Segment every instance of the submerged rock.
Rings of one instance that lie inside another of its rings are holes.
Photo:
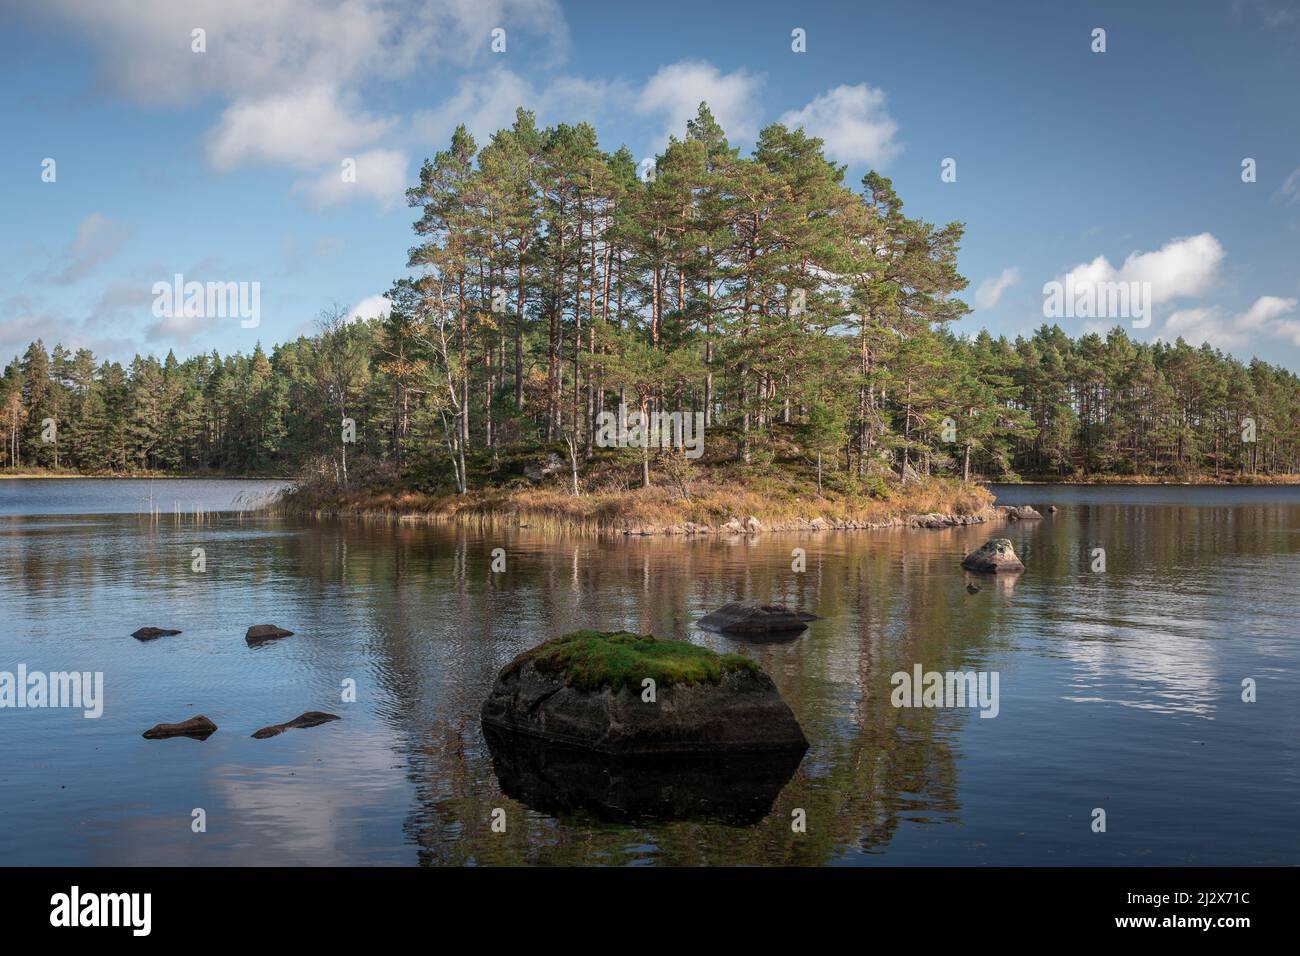
[[[147,739],[162,739],[179,736],[189,737],[201,740],[205,739],[218,729],[217,725],[204,715],[200,715],[178,723],[160,723],[144,732],[142,736]]]
[[[613,755],[674,755],[805,751],[808,743],[796,719],[771,680],[752,660],[738,655],[722,655],[696,645],[621,632],[580,631],[542,644],[516,658],[501,671],[480,712],[483,726]]]
[[[1024,565],[1016,555],[1010,540],[1002,538],[991,540],[966,556],[961,565],[968,570],[983,572],[1016,572],[1024,570]]]
[[[781,605],[766,604],[762,605],[740,602],[731,602],[701,618],[697,624],[704,629],[727,633],[750,635],[788,634],[802,632],[810,621],[817,620],[817,616],[809,613],[793,610]]]
[[[251,626],[246,633],[246,640],[249,645],[255,645],[291,636],[294,632],[269,624]]]
[[[257,739],[263,739],[279,735],[288,729],[311,728],[331,721],[340,720],[339,716],[324,712],[308,711],[290,721],[283,723],[262,728],[250,735]]]
[[[149,641],[160,637],[177,635],[183,633],[179,630],[163,628],[149,627],[142,627],[133,632],[131,636],[141,641]]]
[[[509,733],[485,724],[484,735],[502,792],[537,812],[560,818],[581,814],[617,824],[701,820],[748,827],[764,819],[803,758],[801,749],[764,753],[731,753],[679,756],[612,756],[523,734]]]

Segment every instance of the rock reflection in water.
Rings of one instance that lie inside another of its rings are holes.
[[[536,811],[559,819],[584,814],[604,822],[639,823],[699,820],[738,826],[752,826],[768,816],[778,795],[793,776],[803,757],[803,752],[681,757],[615,757],[484,726],[483,730],[502,792]]]

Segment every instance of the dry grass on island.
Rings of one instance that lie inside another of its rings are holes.
[[[941,477],[920,477],[905,484],[892,475],[869,477],[828,476],[819,495],[814,471],[805,468],[773,469],[771,473],[742,477],[741,466],[715,466],[645,488],[628,486],[635,476],[613,459],[584,466],[578,494],[573,493],[570,473],[557,473],[535,482],[518,475],[462,494],[440,490],[417,491],[396,480],[364,480],[344,489],[325,479],[303,481],[282,496],[275,508],[281,513],[521,527],[552,531],[646,534],[686,534],[754,530],[747,522],[753,517],[764,530],[885,527],[906,524],[917,516],[945,516],[966,524],[989,516],[995,498],[984,485]]]

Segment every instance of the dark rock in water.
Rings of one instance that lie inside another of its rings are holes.
[[[740,602],[731,602],[703,617],[697,622],[700,627],[709,630],[732,634],[753,635],[759,636],[803,631],[809,622],[818,619],[816,615],[790,609],[782,605],[762,605]]]
[[[583,631],[550,641],[519,656],[502,670],[480,712],[484,726],[613,755],[676,755],[805,751],[808,745],[800,726],[768,675],[752,661],[739,655],[722,655],[690,643],[629,634]],[[653,679],[653,699],[649,699],[645,678]]]
[[[279,735],[288,729],[307,728],[318,726],[331,721],[340,720],[339,716],[324,712],[309,711],[292,720],[284,723],[261,728],[250,736],[254,738],[263,739]]]
[[[1047,508],[1047,512],[1053,514],[1057,513],[1059,509],[1057,505],[1052,505]]]
[[[967,592],[971,594],[975,594],[982,591],[981,587],[972,583],[967,583],[966,588]]]
[[[294,632],[280,628],[274,625],[263,624],[250,627],[246,633],[246,640],[249,645],[255,645],[291,636]]]
[[[204,740],[218,729],[217,725],[205,716],[199,715],[185,721],[171,724],[161,723],[144,732],[142,736],[147,739],[162,739],[179,736],[190,737],[195,739]]]
[[[991,540],[966,556],[961,565],[968,570],[983,572],[1018,572],[1024,570],[1024,565],[1016,555],[1010,540],[1002,538]]]
[[[804,757],[801,750],[740,754],[729,753],[687,756],[611,756],[485,725],[483,729],[502,792],[533,810],[562,819],[580,814],[615,823],[642,823],[701,820],[736,826],[752,826],[765,818]]]
[[[179,630],[163,628],[149,627],[141,627],[131,634],[132,637],[142,641],[149,641],[160,637],[177,635],[183,633]]]
[[[1012,521],[1022,520],[1041,519],[1043,515],[1030,506],[1008,506],[1004,509],[1007,520]]]

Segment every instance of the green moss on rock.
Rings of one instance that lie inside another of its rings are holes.
[[[581,630],[549,641],[528,652],[513,663],[516,668],[531,660],[541,672],[564,672],[567,685],[586,690],[594,690],[607,686],[617,690],[624,686],[639,691],[645,678],[652,678],[659,688],[681,684],[718,683],[726,672],[737,670],[759,672],[758,664],[739,654],[719,654],[709,649],[683,641],[659,639],[649,635]]]

